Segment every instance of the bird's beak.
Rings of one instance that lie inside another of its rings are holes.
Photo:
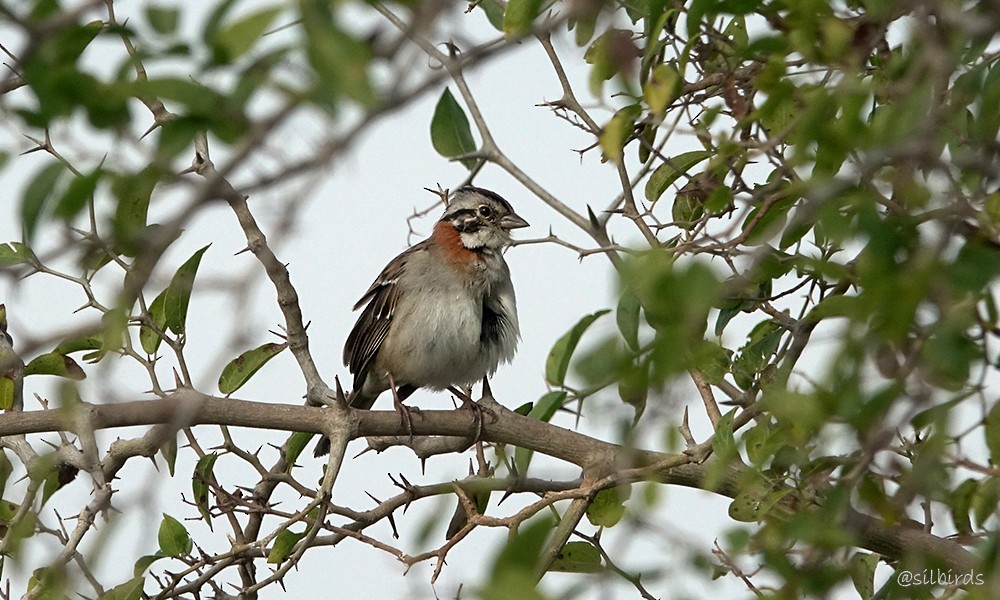
[[[518,228],[528,227],[529,223],[519,216],[513,213],[505,216],[500,219],[499,224],[503,229],[510,230]]]

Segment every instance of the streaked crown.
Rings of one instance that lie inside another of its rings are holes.
[[[498,249],[510,242],[510,230],[528,226],[527,222],[515,213],[509,202],[499,195],[491,191],[467,185],[453,192],[449,204],[440,221],[448,221],[460,232],[463,244],[469,249],[489,248]]]

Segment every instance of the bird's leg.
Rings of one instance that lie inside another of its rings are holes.
[[[419,412],[418,408],[411,408],[404,405],[399,393],[391,372],[388,376],[390,384],[390,390],[393,398],[394,406],[400,417],[400,423],[405,424],[411,443],[413,436],[411,412]]]
[[[471,398],[471,386],[468,394],[465,390],[460,390],[454,386],[451,386],[447,389],[462,401],[462,405],[459,409],[467,409],[472,411],[477,433],[474,440],[478,441],[481,439],[484,422],[484,414],[488,413],[491,417],[492,422],[497,421],[497,415],[490,409],[483,406]],[[484,376],[484,383],[488,388],[488,384]]]

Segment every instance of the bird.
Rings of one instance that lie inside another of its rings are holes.
[[[512,361],[520,336],[514,287],[502,251],[511,243],[511,230],[530,226],[500,194],[471,185],[454,190],[430,237],[410,247],[390,261],[355,305],[354,310],[364,307],[345,343],[343,360],[353,377],[353,388],[346,401],[350,407],[369,410],[384,391],[391,389],[395,407],[410,428],[409,411],[401,402],[418,389],[425,388],[438,391],[473,384],[493,374],[500,364]],[[329,451],[329,439],[324,436],[316,446],[314,455],[321,456]]]

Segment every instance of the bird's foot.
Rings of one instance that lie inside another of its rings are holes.
[[[412,413],[421,413],[420,409],[416,407],[407,407],[396,394],[393,394],[395,409],[400,416],[400,424],[405,425],[409,440],[412,444],[413,436],[413,428]]]
[[[472,411],[474,422],[476,426],[476,432],[475,441],[480,441],[482,436],[483,427],[485,422],[485,415],[489,415],[492,422],[496,422],[498,418],[497,414],[492,410],[484,406],[472,399],[470,395],[452,385],[448,390],[461,400],[462,406],[458,410],[468,410]]]

